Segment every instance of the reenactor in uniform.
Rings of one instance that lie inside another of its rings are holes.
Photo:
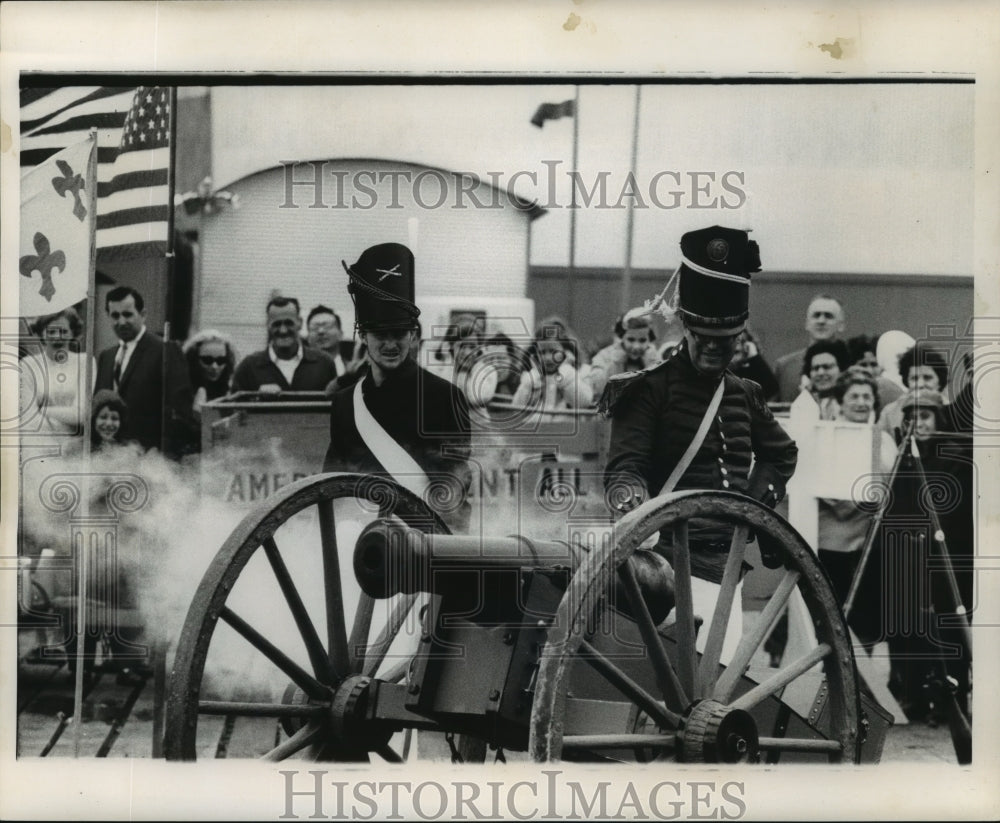
[[[407,246],[388,242],[368,248],[351,267],[342,261],[349,278],[348,290],[355,305],[356,328],[369,353],[362,379],[334,393],[331,403],[331,440],[324,464],[324,471],[346,471],[389,476],[427,501],[454,531],[466,531],[471,507],[467,497],[471,477],[467,461],[472,441],[468,403],[460,389],[420,367],[410,355],[417,340],[419,308],[415,305],[414,258]]]
[[[665,362],[640,372],[621,374],[609,381],[598,408],[612,417],[611,443],[604,478],[607,495],[617,513],[623,513],[660,494],[683,489],[728,490],[745,494],[773,506],[781,499],[796,464],[797,446],[773,417],[758,383],[735,376],[728,369],[749,314],[750,273],[760,271],[759,246],[744,231],[715,226],[682,235],[677,312],[684,323],[684,339],[665,355]],[[693,521],[689,530],[694,607],[706,625],[711,620],[734,527],[715,522]],[[723,650],[723,661],[732,653],[743,629],[739,607],[733,609]],[[672,560],[672,538],[664,530],[654,550]],[[704,425],[708,425],[701,442],[686,468],[680,463]],[[699,632],[698,649],[703,649],[707,628]]]

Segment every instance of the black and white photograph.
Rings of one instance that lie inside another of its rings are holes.
[[[0,640],[0,816],[12,819],[993,819],[1000,813],[993,679],[997,668],[996,446],[998,442],[1000,49],[997,9],[981,2],[769,7],[563,0],[483,10],[467,4],[196,2],[5,3],[0,12],[2,154],[0,472],[3,589]]]

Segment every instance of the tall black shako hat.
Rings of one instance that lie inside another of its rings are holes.
[[[750,240],[747,231],[714,226],[684,234],[681,239],[682,260],[679,277],[679,301],[677,310],[686,324],[697,332],[709,335],[726,336],[737,333],[744,328],[749,314],[749,297],[750,273],[762,270],[757,242]]]
[[[414,256],[406,246],[395,243],[384,243],[366,249],[351,267],[342,260],[342,264],[349,277],[348,290],[355,305],[355,325],[360,332],[415,328],[420,311],[415,304]]]

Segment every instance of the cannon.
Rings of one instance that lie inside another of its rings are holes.
[[[890,717],[860,693],[849,633],[826,576],[808,545],[781,516],[750,498],[731,492],[685,491],[651,499],[608,528],[607,538],[587,546],[569,541],[453,534],[424,501],[388,479],[335,472],[306,478],[284,487],[250,511],[218,552],[198,586],[177,643],[168,686],[164,752],[171,761],[211,756],[218,718],[276,718],[278,733],[263,758],[401,762],[405,755],[394,742],[400,732],[457,734],[482,759],[488,746],[538,761],[770,763],[854,763],[878,761]],[[693,606],[689,524],[707,519],[731,524],[733,531],[715,611],[698,615]],[[243,678],[211,663],[222,624],[230,642],[239,641],[271,667],[285,687],[267,694],[219,687]],[[816,643],[776,669],[762,661],[764,640],[793,598],[802,599]],[[722,650],[741,577],[765,572],[775,580],[765,602],[727,656]],[[350,547],[339,545],[337,511],[348,500],[358,501],[372,516]],[[251,566],[270,579],[276,602],[263,602],[256,592],[238,604],[234,595]],[[316,572],[295,578],[287,561],[303,562],[305,527],[318,529]],[[663,530],[673,535],[672,564],[645,548]],[[269,633],[278,614],[288,615],[297,638],[279,644]],[[352,568],[361,591],[353,611],[347,607],[344,581]],[[752,535],[768,538],[767,568],[753,549]],[[304,586],[321,589],[319,612],[307,605]],[[373,620],[377,603],[385,618],[380,629]]]

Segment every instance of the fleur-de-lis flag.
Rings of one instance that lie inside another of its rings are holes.
[[[92,182],[96,179],[92,165],[96,160],[94,138],[88,138],[54,155],[21,178],[21,191],[19,267],[19,315],[33,317],[57,312],[86,298],[90,274],[93,238],[92,231],[94,195]]]

